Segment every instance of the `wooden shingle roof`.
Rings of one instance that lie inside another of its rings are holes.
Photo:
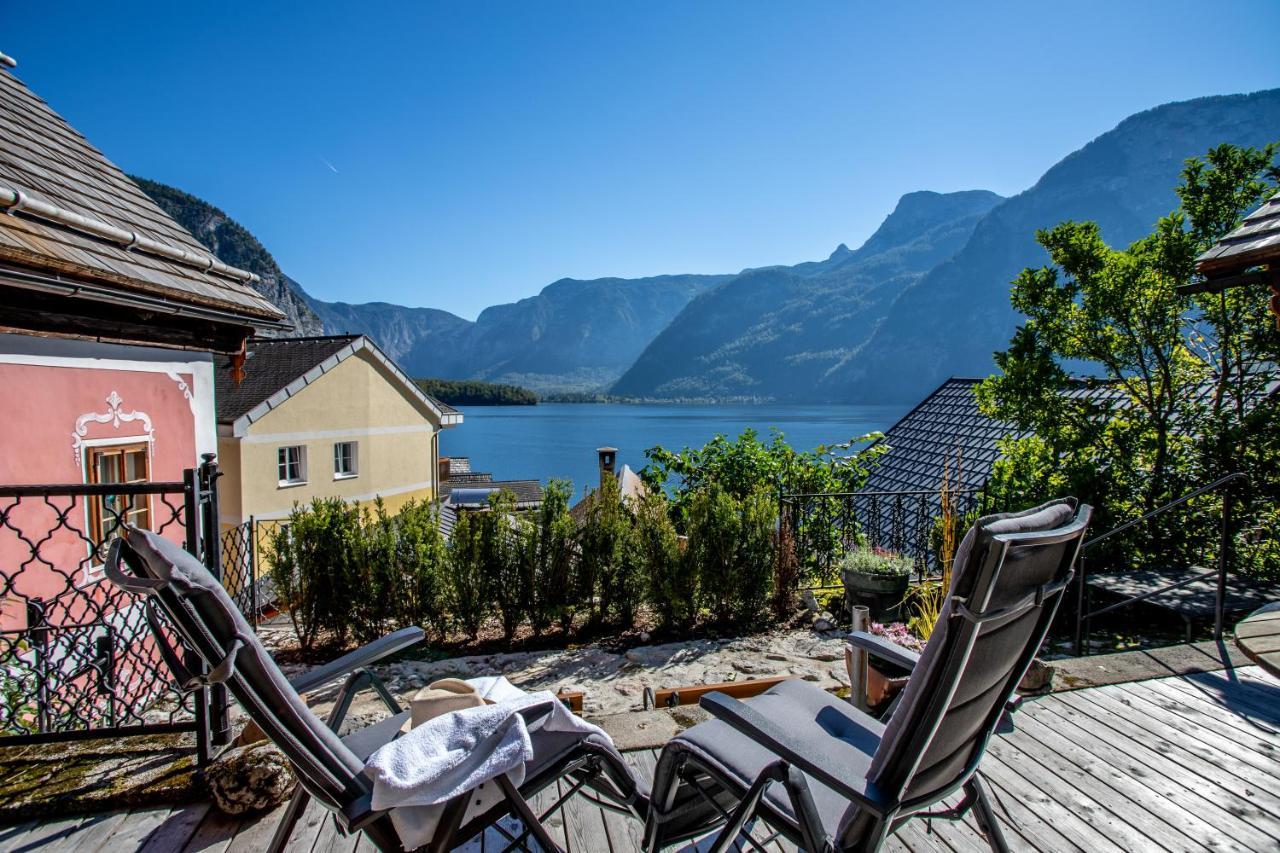
[[[1210,279],[1235,274],[1258,265],[1280,263],[1280,193],[1277,193],[1255,211],[1247,216],[1240,226],[1223,237],[1211,248],[1198,257],[1196,263],[1197,271]]]
[[[251,286],[253,275],[222,263],[163,211],[120,170],[8,70],[0,69],[0,234],[0,278],[9,293],[41,294],[43,308],[56,295],[83,319],[111,317],[111,308],[145,312],[138,325],[144,338],[147,325],[172,326],[199,322],[250,329],[282,325],[283,313]],[[109,324],[97,331],[116,338]],[[91,303],[102,309],[96,314],[84,306]]]

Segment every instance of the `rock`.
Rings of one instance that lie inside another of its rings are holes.
[[[1031,694],[1047,692],[1051,689],[1055,668],[1039,658],[1034,658],[1018,687],[1019,692]]]
[[[829,671],[830,676],[837,681],[845,685],[849,684],[849,676],[847,671],[842,667],[832,667]]]
[[[643,643],[647,643],[651,640],[651,635],[647,632],[642,631],[639,635],[639,640]]]
[[[835,662],[843,659],[843,655],[839,653],[824,651],[819,651],[811,655],[812,659],[821,662]]]
[[[821,610],[814,594],[811,590],[803,590],[800,597],[802,605],[809,611],[815,613]]]
[[[231,749],[205,770],[205,777],[217,807],[228,815],[240,815],[266,811],[284,802],[292,792],[296,781],[285,755],[271,743],[264,742]]]
[[[732,660],[730,664],[734,669],[741,673],[754,675],[773,674],[776,668],[759,661],[753,660],[749,658]]]
[[[836,626],[829,618],[820,617],[813,622],[812,627],[814,631],[823,632],[834,630]]]
[[[787,655],[776,653],[766,653],[764,657],[768,660],[783,662],[790,660]]]

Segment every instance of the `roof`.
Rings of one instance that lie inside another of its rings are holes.
[[[625,463],[614,473],[619,485],[619,494],[623,500],[634,500],[642,498],[647,494],[647,488],[644,482],[634,470]],[[569,510],[570,516],[576,521],[580,522],[585,519],[595,492],[591,491]],[[603,450],[616,450],[612,448],[599,448]]]
[[[240,340],[254,327],[281,327],[282,312],[250,286],[255,276],[222,263],[154,203],[124,173],[7,70],[0,70],[0,209],[11,215],[0,216],[0,283],[5,287],[7,308],[18,304],[18,324],[31,321],[33,329],[43,330],[60,317],[76,315],[84,322],[117,316],[126,308],[133,322],[124,338],[152,343],[165,327],[209,325],[241,328]],[[106,319],[96,331],[107,336],[114,330]]]
[[[453,507],[486,507],[490,495],[500,491],[510,491],[515,497],[517,509],[531,508],[541,504],[545,495],[541,483],[536,480],[506,480],[502,481],[488,480],[479,482],[460,484],[447,481],[441,483],[440,495],[447,498],[447,505]]]
[[[441,461],[447,463],[448,472],[451,477],[457,476],[463,474],[471,473],[470,458],[465,456],[451,456],[449,457],[442,457]]]
[[[243,435],[248,426],[356,353],[366,352],[387,369],[408,395],[415,398],[439,416],[443,428],[461,424],[463,417],[457,410],[424,393],[403,371],[363,334],[290,338],[252,339],[247,346],[243,381],[237,386],[234,382],[231,369],[216,370],[216,406],[218,423],[232,426],[233,435]],[[219,358],[219,367],[229,366],[229,358]]]
[[[969,378],[950,378],[919,403],[887,431],[881,441],[890,448],[873,468],[864,487],[864,491],[938,491],[945,466],[951,488],[959,489],[979,489],[984,484],[999,453],[996,446],[997,440],[1014,432],[1010,424],[987,417],[979,411],[973,388],[982,380]]]
[[[1277,193],[1244,219],[1240,226],[1223,237],[1212,247],[1197,258],[1196,265],[1197,271],[1209,278],[1218,278],[1239,273],[1256,265],[1280,263],[1280,193]]]

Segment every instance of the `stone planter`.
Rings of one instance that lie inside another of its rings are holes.
[[[1054,667],[1037,657],[1031,663],[1017,688],[1018,692],[1027,695],[1036,695],[1051,692],[1054,673]]]
[[[910,574],[865,573],[847,570],[841,573],[846,592],[845,598],[846,608],[862,604],[869,608],[871,619],[881,622],[900,621],[903,601],[909,589]]]

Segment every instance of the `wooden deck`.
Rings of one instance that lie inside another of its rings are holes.
[[[1214,850],[1276,851],[1280,843],[1280,682],[1251,667],[1231,671],[1175,677],[1061,693],[1028,702],[1016,716],[1016,732],[996,738],[984,764],[1008,840],[1015,850],[1061,851]],[[263,850],[280,813],[245,821],[227,818],[205,804],[179,809],[153,809],[62,819],[0,828],[0,849],[7,851],[181,851],[219,853]],[[553,836],[571,851],[638,851],[641,825],[577,801],[549,822]],[[899,831],[888,846],[895,851],[976,851],[988,849],[970,820],[960,823],[914,821]],[[362,837],[341,837],[321,810],[312,806],[295,832],[290,850],[332,853],[374,850]],[[641,774],[650,775],[657,756],[654,750],[626,754]],[[496,833],[465,848],[473,851],[502,850]],[[770,847],[779,853],[795,848],[773,842]]]

